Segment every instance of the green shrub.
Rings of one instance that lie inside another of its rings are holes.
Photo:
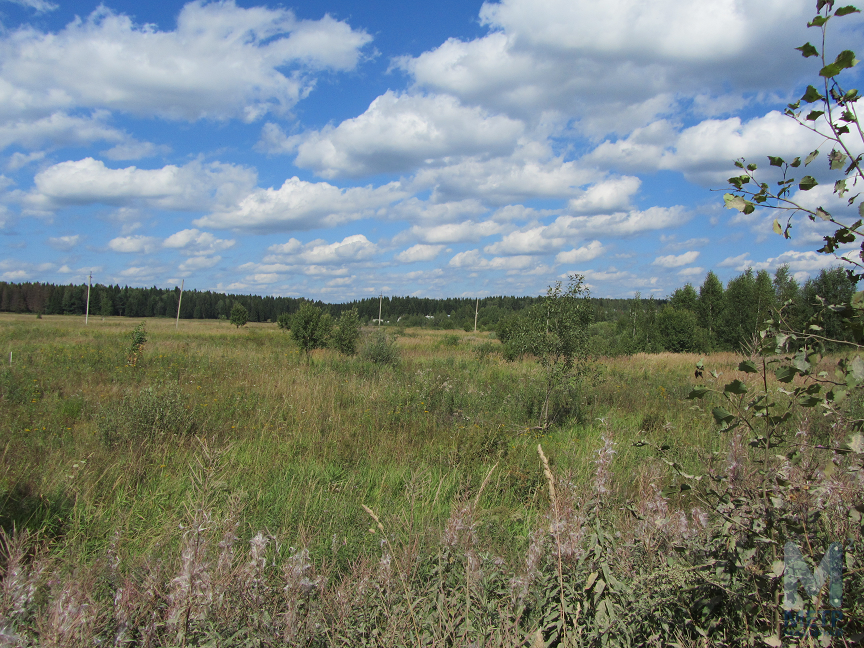
[[[140,322],[132,332],[128,354],[128,364],[131,366],[136,366],[142,352],[143,347],[147,340],[147,336],[144,322]]]
[[[332,329],[332,320],[329,313],[324,313],[318,308],[308,302],[304,302],[293,316],[291,320],[291,335],[303,351],[307,353],[312,350],[326,346]]]
[[[189,436],[195,433],[199,426],[193,411],[176,392],[161,393],[149,387],[133,395],[102,406],[98,414],[98,430],[104,442],[108,445],[126,442],[165,441],[173,437],[178,438]]]
[[[488,359],[490,355],[500,350],[500,346],[488,341],[475,346],[472,350],[477,359],[481,361],[489,360]]]
[[[248,311],[241,303],[235,303],[232,308],[230,316],[230,322],[238,328],[245,325],[248,321]]]
[[[351,309],[342,313],[332,334],[330,342],[332,347],[345,355],[356,355],[360,336],[360,330],[361,326],[358,313],[356,309]]]
[[[400,356],[398,348],[394,339],[387,335],[382,331],[377,330],[368,336],[361,350],[361,357],[376,364],[380,364],[394,366],[398,364]]]
[[[459,345],[460,339],[459,335],[455,334],[449,334],[442,337],[440,342],[441,346],[446,347],[455,347]]]

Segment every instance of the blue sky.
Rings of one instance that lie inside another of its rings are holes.
[[[781,112],[819,72],[815,59],[803,59],[793,48],[819,35],[805,26],[816,10],[811,0],[621,0],[383,1],[357,2],[319,0],[297,4],[234,2],[0,0],[0,280],[81,283],[91,271],[95,282],[211,289],[229,292],[305,296],[335,302],[384,293],[438,297],[537,293],[568,272],[583,273],[595,296],[666,295],[688,281],[699,285],[710,268],[726,281],[748,267],[772,270],[786,262],[800,280],[833,263],[816,252],[824,230],[798,218],[791,243],[771,233],[772,212],[743,216],[722,208],[722,193],[737,156],[763,164],[767,154],[795,157],[821,144]],[[863,23],[857,15],[838,20],[830,47],[860,49]],[[806,196],[842,216],[844,207],[820,185]]]

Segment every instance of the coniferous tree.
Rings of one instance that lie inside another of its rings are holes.
[[[692,284],[688,283],[682,287],[675,290],[670,299],[671,306],[679,310],[683,309],[696,313],[698,305],[698,295]]]
[[[740,350],[750,343],[757,330],[758,315],[755,296],[756,282],[752,269],[748,268],[745,272],[729,281],[725,291],[725,309],[718,332],[718,336],[721,342],[729,349]]]
[[[756,331],[762,330],[766,321],[772,318],[776,305],[776,295],[772,280],[770,276],[766,270],[761,270],[757,272],[754,283],[754,303],[756,310]]]
[[[709,271],[700,289],[697,310],[699,325],[706,330],[709,338],[716,344],[717,338],[717,328],[721,320],[725,306],[724,289],[722,284],[717,276],[713,271]]]

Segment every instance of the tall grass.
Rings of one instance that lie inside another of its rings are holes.
[[[498,343],[481,334],[407,330],[396,339],[399,363],[383,363],[322,349],[303,357],[276,325],[251,325],[239,332],[227,323],[183,322],[178,333],[170,320],[147,320],[148,339],[134,367],[125,361],[135,322],[112,317],[83,326],[83,318],[0,316],[0,348],[13,362],[0,370],[0,406],[4,415],[0,520],[5,550],[0,641],[34,644],[196,645],[213,640],[222,645],[511,645],[556,641],[557,632],[578,644],[599,642],[604,627],[638,639],[647,627],[669,639],[701,636],[685,618],[663,630],[662,614],[681,615],[673,596],[681,587],[697,586],[693,571],[667,558],[690,546],[693,556],[704,556],[714,513],[697,501],[667,492],[676,477],[663,460],[690,472],[745,454],[741,441],[718,435],[709,409],[685,400],[697,356],[666,355],[599,360],[558,426],[540,435],[532,429],[542,395],[534,362],[505,363],[493,350]],[[739,359],[729,354],[711,356],[711,364],[733,380]],[[743,489],[759,468],[742,457],[735,488]],[[790,423],[823,435],[822,421],[799,417]],[[659,613],[637,599],[643,585],[655,593]],[[645,454],[644,443],[665,448],[661,458]],[[830,522],[859,541],[860,530]],[[537,442],[542,442],[546,462],[538,461]]]

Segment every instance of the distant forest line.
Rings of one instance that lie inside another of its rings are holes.
[[[644,352],[703,352],[745,349],[763,325],[782,306],[784,316],[792,326],[800,326],[821,309],[820,297],[828,304],[848,303],[856,289],[842,268],[824,270],[800,286],[784,265],[772,275],[763,269],[757,272],[749,269],[723,285],[714,272],[708,272],[700,287],[687,283],[666,299],[589,297],[593,318],[590,332],[593,352],[610,355]],[[521,311],[540,301],[543,297],[507,296],[444,299],[385,296],[381,304],[382,321],[393,326],[473,330],[476,310],[478,330],[496,330]],[[281,313],[293,314],[306,301],[337,318],[344,310],[356,309],[362,323],[378,320],[379,297],[332,304],[302,298],[228,294],[211,291],[185,290],[182,296],[180,319],[228,319],[235,302],[246,307],[250,322],[275,322]],[[90,291],[90,316],[119,316],[135,318],[176,317],[180,289],[150,288],[95,284]],[[86,307],[87,284],[0,283],[0,312],[83,315]],[[842,340],[847,333],[837,315],[829,310],[824,312],[824,326],[827,336]]]

